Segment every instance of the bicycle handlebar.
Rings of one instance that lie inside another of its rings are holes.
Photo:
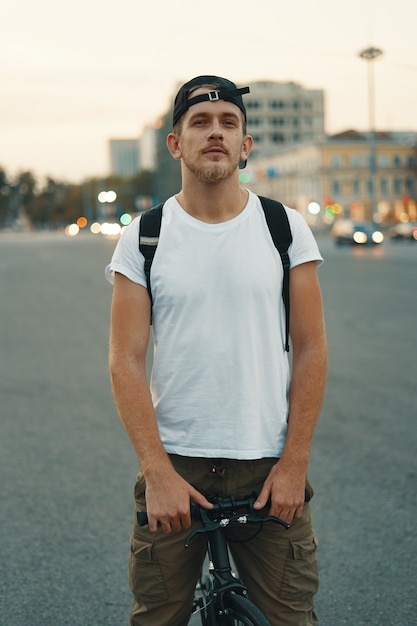
[[[201,521],[208,530],[218,528],[221,524],[221,520],[228,519],[231,521],[238,520],[243,514],[237,512],[245,509],[245,522],[254,523],[262,523],[267,521],[271,521],[282,525],[287,528],[290,527],[284,521],[274,516],[261,516],[259,512],[252,508],[256,500],[256,493],[252,495],[242,499],[237,499],[230,497],[225,499],[216,497],[208,498],[213,504],[213,509],[206,509],[194,502],[190,502],[190,511],[192,520],[197,521]],[[147,511],[137,511],[137,518],[139,526],[144,526],[148,524]],[[309,502],[311,498],[310,492],[306,487],[305,492],[305,502]]]

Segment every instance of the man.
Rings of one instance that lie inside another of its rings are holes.
[[[234,560],[251,597],[273,625],[317,625],[312,600],[319,584],[310,509],[304,498],[310,448],[324,393],[326,361],[326,343],[317,268],[322,259],[309,228],[297,212],[287,208],[293,239],[289,252],[291,264],[290,276],[292,373],[284,346],[285,324],[282,297],[282,263],[270,236],[259,198],[239,185],[239,166],[244,166],[252,148],[253,138],[246,133],[246,112],[242,95],[250,90],[216,76],[200,76],[184,84],[175,97],[173,128],[166,143],[173,158],[181,161],[182,189],[165,203],[159,242],[152,268],[152,313],[155,350],[150,393],[147,383],[145,361],[150,329],[151,307],[138,241],[138,219],[134,220],[120,239],[107,273],[114,278],[110,347],[110,367],[114,398],[122,421],[137,454],[141,469],[135,489],[137,508],[148,508],[149,527],[140,529],[135,522],[131,543],[130,584],[134,598],[130,616],[131,626],[186,626],[190,615],[194,586],[204,555],[204,541],[197,537],[185,551],[184,539],[190,531],[190,499],[210,509],[209,494],[239,497],[259,493],[255,506],[290,523],[290,530],[268,523],[253,541],[231,544]],[[247,529],[233,531],[246,537]]]

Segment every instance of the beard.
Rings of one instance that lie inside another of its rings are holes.
[[[237,163],[236,166],[230,165],[232,164],[227,165],[213,164],[208,166],[198,168],[194,167],[194,173],[196,177],[200,182],[204,182],[208,183],[217,182],[227,179],[237,168]]]
[[[240,160],[238,155],[233,155],[231,159],[225,163],[211,162],[213,163],[200,164],[193,162],[191,158],[188,158],[187,151],[183,151],[182,157],[184,164],[196,177],[198,181],[206,183],[212,183],[219,182],[228,178],[235,172],[239,165]]]

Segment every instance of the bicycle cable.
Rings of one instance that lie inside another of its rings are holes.
[[[245,539],[231,539],[227,536],[227,541],[230,543],[245,543],[252,540],[256,538],[261,531],[263,527],[263,523],[261,523],[256,531],[252,536]]]

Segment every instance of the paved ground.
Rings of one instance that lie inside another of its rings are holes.
[[[132,488],[137,468],[136,460],[114,410],[107,375],[107,347],[111,288],[104,282],[103,269],[116,242],[84,235],[74,239],[48,235],[0,236],[0,445],[1,495],[0,626],[123,626],[130,601],[126,580],[126,565],[132,513]],[[416,622],[415,584],[417,569],[415,562],[417,413],[416,390],[416,270],[417,246],[390,246],[367,250],[337,249],[324,240],[325,265],[320,269],[329,335],[330,363],[327,397],[315,441],[310,473],[317,492],[313,503],[316,529],[319,537],[322,586],[316,602],[323,626],[410,626]]]

